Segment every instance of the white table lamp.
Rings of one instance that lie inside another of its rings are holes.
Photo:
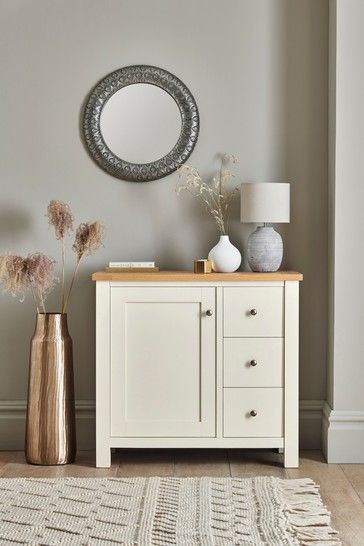
[[[290,220],[290,184],[286,183],[243,183],[241,186],[241,223],[261,223],[264,225],[259,227],[249,236],[247,252],[248,262],[252,270],[258,272],[270,272],[277,271],[281,264],[283,256],[283,243],[280,234],[275,231],[273,227],[265,225],[268,223],[288,223]]]

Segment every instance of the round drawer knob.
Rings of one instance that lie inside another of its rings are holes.
[[[250,365],[254,367],[257,366],[258,362],[257,364],[257,360],[254,359],[250,361]]]
[[[207,317],[208,316],[212,316],[213,315],[213,311],[210,309],[209,308],[206,312]]]
[[[252,417],[256,417],[257,416],[257,412],[256,410],[252,410],[251,409],[250,414]]]
[[[253,316],[257,315],[257,309],[254,308],[250,310],[250,314]]]

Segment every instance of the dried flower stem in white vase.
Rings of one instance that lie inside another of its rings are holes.
[[[196,169],[188,165],[184,165],[179,168],[178,173],[183,182],[177,189],[177,194],[183,190],[187,190],[196,198],[200,199],[217,224],[220,234],[220,240],[210,252],[208,256],[212,262],[214,271],[221,272],[232,272],[237,270],[241,263],[241,255],[238,249],[231,244],[229,238],[228,233],[230,212],[232,203],[238,194],[238,188],[226,189],[224,186],[235,176],[227,167],[228,162],[237,163],[238,159],[233,155],[224,153],[221,157],[221,163],[220,170],[211,180],[205,181]]]
[[[231,171],[226,168],[229,163],[238,163],[238,159],[234,155],[225,153],[221,157],[221,164],[220,169],[212,179],[208,180],[204,180],[196,169],[189,165],[182,165],[178,170],[178,175],[182,182],[177,189],[178,194],[184,190],[189,191],[195,198],[199,198],[202,202],[206,209],[211,215],[217,224],[221,235],[227,235],[231,207],[233,200],[238,196],[239,188],[227,189],[224,186],[235,176]]]

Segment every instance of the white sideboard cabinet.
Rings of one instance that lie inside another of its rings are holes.
[[[155,273],[94,273],[92,278],[96,281],[96,461],[97,467],[110,467],[111,448],[281,448],[284,453],[284,466],[298,467],[298,333],[299,283],[303,276],[297,272],[212,274],[166,271]]]

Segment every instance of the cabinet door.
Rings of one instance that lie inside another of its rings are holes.
[[[215,436],[215,288],[190,287],[111,287],[111,436],[152,437]]]

